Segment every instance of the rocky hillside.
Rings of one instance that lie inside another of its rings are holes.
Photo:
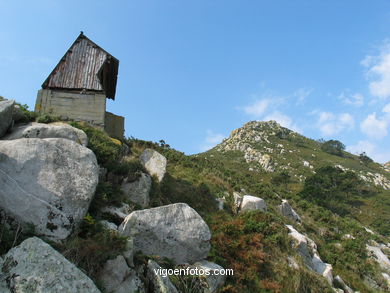
[[[390,176],[383,166],[374,162],[364,154],[358,156],[347,153],[339,141],[315,141],[304,137],[273,122],[249,122],[212,150],[190,157],[171,148],[163,141],[156,143],[131,138],[118,140],[87,124],[68,121],[62,122],[48,115],[38,117],[13,101],[3,100],[0,104],[0,242],[1,292],[338,292],[388,292],[390,288]],[[173,275],[168,277],[158,273],[159,269],[184,270],[197,269],[212,273],[223,268],[234,270],[234,275],[222,276],[214,274],[193,276]]]

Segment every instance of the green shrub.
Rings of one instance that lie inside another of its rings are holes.
[[[114,231],[102,229],[93,226],[97,225],[93,223],[89,229],[93,230],[89,233],[82,232],[85,234],[83,235],[79,235],[68,239],[62,243],[52,243],[52,246],[60,252],[71,262],[81,269],[98,284],[99,284],[98,274],[107,260],[115,257],[124,251],[126,247],[127,239]]]
[[[323,151],[333,155],[342,156],[345,149],[345,145],[341,142],[337,140],[330,140],[323,143],[322,142],[321,148]]]
[[[300,192],[300,196],[305,199],[310,200],[340,215],[350,214],[351,206],[360,204],[359,197],[369,195],[372,193],[358,176],[354,173],[350,171],[345,172],[338,168],[330,166],[326,166],[316,169],[316,174],[315,174],[305,180],[304,189]]]
[[[95,192],[95,195],[91,203],[90,208],[90,212],[95,215],[102,208],[109,205],[119,206],[124,200],[124,195],[122,191],[119,186],[113,184],[108,182],[99,182]]]
[[[122,153],[122,146],[119,141],[111,139],[104,131],[100,130],[89,125],[85,123],[72,122],[69,124],[82,130],[87,134],[88,138],[88,146],[95,154],[97,158],[99,164],[105,167],[110,170],[120,158]]]
[[[39,123],[49,123],[56,122],[60,121],[60,118],[52,115],[50,114],[45,113],[40,115],[35,120]]]

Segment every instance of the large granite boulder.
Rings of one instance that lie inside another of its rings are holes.
[[[299,222],[301,221],[300,217],[291,206],[288,202],[287,200],[282,200],[282,204],[278,206],[280,212],[283,216],[288,218],[294,221]]]
[[[12,125],[13,120],[12,118],[15,101],[11,100],[0,100],[0,137],[2,137]]]
[[[100,274],[100,280],[104,288],[106,293],[116,293],[145,292],[144,284],[142,282],[138,277],[133,269],[129,268],[123,256],[119,255],[115,259],[109,260],[106,262]]]
[[[125,179],[121,186],[121,189],[126,196],[127,196],[129,200],[139,205],[144,208],[148,206],[149,206],[149,194],[151,189],[152,181],[150,176],[146,174],[142,173],[141,172],[141,176],[136,180],[132,182],[129,182]]]
[[[242,200],[242,201],[240,209],[241,212],[245,211],[256,210],[267,211],[267,206],[264,200],[258,197],[253,196],[249,195],[245,195]]]
[[[4,137],[5,140],[12,140],[22,138],[62,138],[71,140],[76,142],[86,147],[88,143],[87,135],[81,130],[73,127],[68,124],[59,122],[50,124],[38,123],[33,122],[26,125],[23,125],[13,128],[12,133]]]
[[[159,182],[161,182],[166,172],[166,169],[167,161],[165,157],[156,151],[151,149],[145,149],[143,153],[141,154],[140,159],[140,160],[142,164],[149,173],[149,174],[153,176],[155,175],[157,178]]]
[[[289,230],[289,236],[293,238],[294,241],[293,246],[296,250],[301,256],[304,262],[308,268],[325,277],[329,284],[332,285],[333,283],[333,269],[331,264],[325,263],[322,261],[317,250],[317,247],[314,241],[306,236],[298,232],[294,227],[290,225],[285,225]]]
[[[210,249],[210,245],[209,241],[211,236],[208,226],[196,211],[184,203],[178,203],[154,208],[135,211],[128,215],[122,224],[118,228],[119,232],[125,236],[129,236],[133,238],[135,251],[140,251],[148,255],[158,255],[172,259],[176,264],[192,263],[206,258]]]
[[[41,293],[101,293],[93,282],[81,271],[76,266],[71,263],[49,245],[37,237],[33,237],[24,241],[18,246],[13,248],[5,255],[3,264],[1,270],[4,275],[3,277],[7,280],[7,285],[11,292],[22,293],[40,292]]]
[[[217,292],[218,289],[224,285],[226,278],[226,276],[221,274],[223,267],[222,267],[217,264],[208,261],[204,261],[206,260],[195,263],[194,266],[196,267],[200,270],[202,270],[207,273],[206,274],[202,276],[204,277],[208,287],[204,289],[203,293],[212,293]]]
[[[161,273],[159,273],[162,268],[155,262],[152,260],[148,260],[147,271],[147,276],[149,280],[150,284],[149,292],[156,293],[178,293],[178,291],[175,287],[171,282],[168,276],[169,275],[164,275]]]
[[[24,138],[20,139],[0,141],[0,209],[4,210],[7,215],[15,219],[22,224],[34,224],[35,232],[55,240],[66,238],[77,224],[83,219],[88,209],[98,181],[98,165],[95,156],[92,151],[68,139],[48,138],[49,139]]]

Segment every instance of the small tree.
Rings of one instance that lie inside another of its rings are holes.
[[[345,145],[341,142],[337,140],[328,140],[321,145],[321,149],[326,152],[333,155],[342,156],[345,149]]]
[[[361,152],[363,153],[359,154],[359,158],[361,162],[365,165],[367,165],[372,162],[374,161],[368,156],[367,156],[366,152]]]

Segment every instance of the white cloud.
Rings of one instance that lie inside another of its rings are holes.
[[[354,154],[359,154],[363,152],[366,152],[369,156],[373,155],[376,148],[375,144],[372,143],[372,142],[365,140],[363,141],[359,141],[356,145],[348,146],[347,147],[347,151],[348,151]]]
[[[386,136],[387,136],[387,132],[388,122],[384,119],[379,119],[376,117],[376,113],[373,113],[368,115],[364,121],[360,124],[360,128],[362,132],[371,138],[380,139]]]
[[[359,141],[356,145],[346,146],[347,151],[348,151],[355,154],[360,154],[364,152],[371,158],[375,161],[380,163],[384,163],[389,161],[390,159],[390,151],[385,151],[378,149],[377,145],[371,142],[366,140],[361,140],[363,141]]]
[[[313,89],[303,88],[301,88],[297,90],[293,93],[293,96],[297,98],[297,104],[302,104],[307,97],[312,93]]]
[[[206,138],[205,139],[204,143],[200,146],[200,150],[202,151],[206,151],[212,148],[218,144],[222,142],[222,141],[225,137],[224,135],[217,133],[215,133],[211,130],[207,130]]]
[[[270,100],[265,98],[263,99],[255,101],[252,105],[246,106],[242,108],[245,113],[252,116],[259,117],[264,114],[265,110],[266,111],[270,104]]]
[[[385,106],[382,110],[384,113],[390,114],[390,103],[386,105]]]
[[[278,111],[274,111],[263,118],[264,122],[265,121],[273,120],[277,122],[282,126],[288,128],[297,132],[301,132],[298,126],[293,123],[292,119],[288,116]]]
[[[344,103],[348,105],[352,105],[358,107],[360,107],[364,105],[364,97],[362,94],[358,93],[353,93],[353,94],[348,91],[344,91],[339,95],[339,99],[343,101]]]
[[[352,115],[348,113],[335,114],[330,112],[318,112],[319,116],[317,126],[320,130],[322,135],[326,136],[330,136],[341,132],[341,131],[353,129],[355,123]]]
[[[381,49],[379,55],[375,56],[366,56],[361,63],[363,66],[367,67],[367,77],[369,81],[369,86],[370,92],[373,96],[378,97],[384,99],[390,97],[390,43],[386,42],[384,46]]]

